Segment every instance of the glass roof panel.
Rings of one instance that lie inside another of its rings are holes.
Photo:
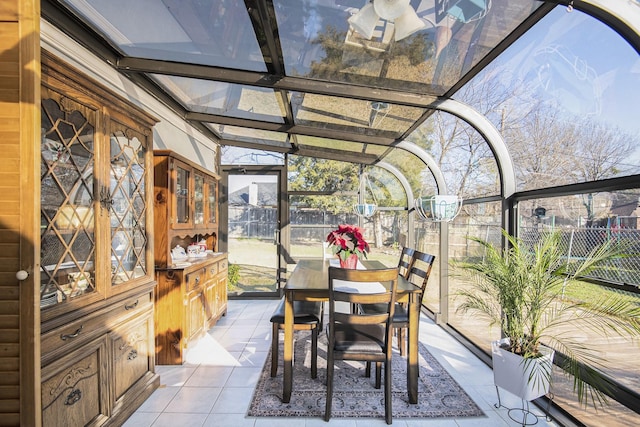
[[[266,150],[270,147],[279,148],[290,148],[291,144],[288,142],[289,138],[286,133],[255,129],[226,125],[207,123],[206,126],[212,130],[224,140],[242,142],[246,143],[264,145]]]
[[[199,79],[151,74],[152,78],[186,108],[195,112],[213,114],[232,117],[266,121],[276,123],[283,123],[285,114],[281,96],[276,95],[273,89],[234,84]]]
[[[329,149],[340,150],[355,152],[363,152],[365,144],[354,142],[350,142],[341,140],[331,139],[309,136],[297,135],[296,138],[299,144],[307,146],[320,147]]]
[[[301,145],[319,147],[331,149],[335,149],[354,152],[358,152],[380,156],[390,149],[389,147],[380,145],[366,144],[348,141],[334,139],[330,139],[310,136],[297,135],[296,139]]]
[[[232,146],[223,145],[221,152],[221,165],[283,165],[285,157],[284,154],[275,152],[258,150]]]
[[[426,195],[429,194],[438,194],[437,185],[434,177],[432,173],[428,168],[416,155],[401,149],[394,149],[383,160],[398,169],[407,180],[413,192],[414,198],[417,198],[421,192]]]
[[[347,82],[376,87],[393,88],[442,95],[464,74],[537,8],[541,3],[528,0],[414,0],[410,4],[424,28],[396,42],[396,33],[401,33],[401,19],[379,19],[369,40],[349,26],[348,18],[356,16],[368,1],[344,0],[333,2],[322,2],[315,0],[273,0],[286,71],[290,76],[302,76],[316,79]]]
[[[435,159],[443,174],[447,187],[447,193],[459,195],[465,199],[479,197],[491,196],[500,194],[500,183],[497,165],[494,155],[484,137],[468,124],[462,120],[446,112],[436,111],[422,124],[418,130],[410,135],[407,141],[412,142],[424,149]]]
[[[214,0],[210,1],[188,0],[63,0],[86,21],[109,39],[124,53],[129,56],[258,71],[267,70],[245,3],[240,1]]]
[[[365,130],[373,135],[386,136],[394,139],[405,133],[408,129],[426,110],[422,108],[403,106],[388,103],[367,101],[343,97],[330,96],[297,92],[291,92],[290,100],[296,124],[361,133]]]
[[[613,30],[601,22],[577,10],[568,13],[566,7],[558,6],[457,93],[459,97],[487,116],[502,132],[515,165],[519,191],[640,174],[640,122],[638,118],[638,101],[640,97],[640,62],[637,52]]]
[[[371,187],[369,189],[365,189],[366,193],[364,200],[369,203],[373,200],[379,207],[407,207],[407,196],[399,180],[389,171],[379,167],[367,167],[366,169]]]

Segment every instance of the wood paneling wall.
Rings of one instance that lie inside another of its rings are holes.
[[[39,219],[39,166],[40,100],[39,1],[25,0],[2,0],[0,4],[0,425],[40,426],[40,330],[38,286],[39,280],[38,263]],[[26,270],[30,276],[20,283],[15,277],[18,270]]]

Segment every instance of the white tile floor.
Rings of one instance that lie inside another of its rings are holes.
[[[338,427],[381,426],[386,425],[383,419],[353,419],[333,418],[328,424],[320,418],[280,418],[268,417],[258,418],[246,416],[251,397],[267,355],[271,340],[271,326],[269,319],[278,302],[273,300],[230,300],[228,307],[228,312],[208,334],[189,350],[186,363],[181,366],[157,366],[156,371],[160,374],[161,386],[129,419],[123,427],[199,427],[266,427],[270,426],[315,427],[329,425]],[[493,406],[497,401],[491,370],[433,322],[422,315],[420,330],[420,340],[484,411],[487,417],[477,418],[420,419],[412,420],[394,419],[393,426],[494,427],[521,425],[509,419],[506,409],[496,410]],[[519,407],[521,401],[502,392],[503,403],[511,407]],[[540,418],[536,426],[557,426]]]

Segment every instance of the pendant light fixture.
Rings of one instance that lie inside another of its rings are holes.
[[[381,19],[393,22],[395,29],[395,40],[399,41],[426,27],[426,23],[420,18],[410,4],[410,0],[375,0],[365,5],[355,14],[348,19],[349,23],[354,30],[366,39],[371,39],[375,29]]]
[[[451,222],[459,213],[463,204],[463,201],[461,197],[456,195],[433,195],[431,196],[419,196],[414,202],[415,210],[422,219],[434,222]]]
[[[377,210],[378,204],[370,182],[368,176],[369,175],[361,170],[360,174],[361,178],[359,188],[359,198],[361,203],[357,203],[353,205],[353,209],[354,213],[361,217],[368,218],[374,215]],[[367,188],[371,194],[373,203],[367,203],[366,198]]]

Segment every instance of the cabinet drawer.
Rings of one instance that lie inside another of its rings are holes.
[[[190,273],[185,275],[185,282],[187,291],[195,289],[201,286],[205,279],[205,269],[203,268]]]
[[[41,388],[42,410],[42,421],[44,426],[60,425],[62,419],[65,425],[74,426],[83,426],[89,424],[101,424],[101,420],[106,419],[108,412],[106,406],[108,399],[104,392],[107,390],[106,349],[105,339],[101,339],[87,345],[82,350],[71,354],[43,368],[42,372],[43,380]]]
[[[219,261],[218,264],[218,271],[221,272],[227,270],[228,266],[228,259],[225,258],[225,259]]]
[[[48,363],[47,359],[54,360],[56,355],[65,354],[89,340],[103,334],[127,317],[135,316],[140,313],[151,308],[153,303],[152,298],[152,293],[148,292],[134,297],[128,298],[89,315],[77,319],[43,334],[41,338],[41,350],[43,358],[43,363]]]
[[[141,378],[151,369],[150,362],[150,352],[152,337],[152,324],[153,320],[150,315],[140,319],[136,319],[111,333],[110,337],[114,370],[115,374],[115,385],[114,392],[116,401],[134,384]]]
[[[211,279],[217,275],[218,273],[218,263],[214,262],[213,262],[205,268],[206,272],[206,279],[207,281]]]
[[[113,305],[109,310],[109,316],[118,319],[123,319],[123,316],[128,317],[136,316],[139,313],[149,309],[153,304],[153,295],[150,291],[149,292],[125,299]]]
[[[55,355],[62,354],[66,354],[87,341],[105,333],[107,330],[104,317],[95,312],[94,314],[78,319],[63,326],[52,330],[42,335],[41,340],[41,350],[43,358],[51,358],[55,359]],[[47,363],[44,359],[42,363]]]

